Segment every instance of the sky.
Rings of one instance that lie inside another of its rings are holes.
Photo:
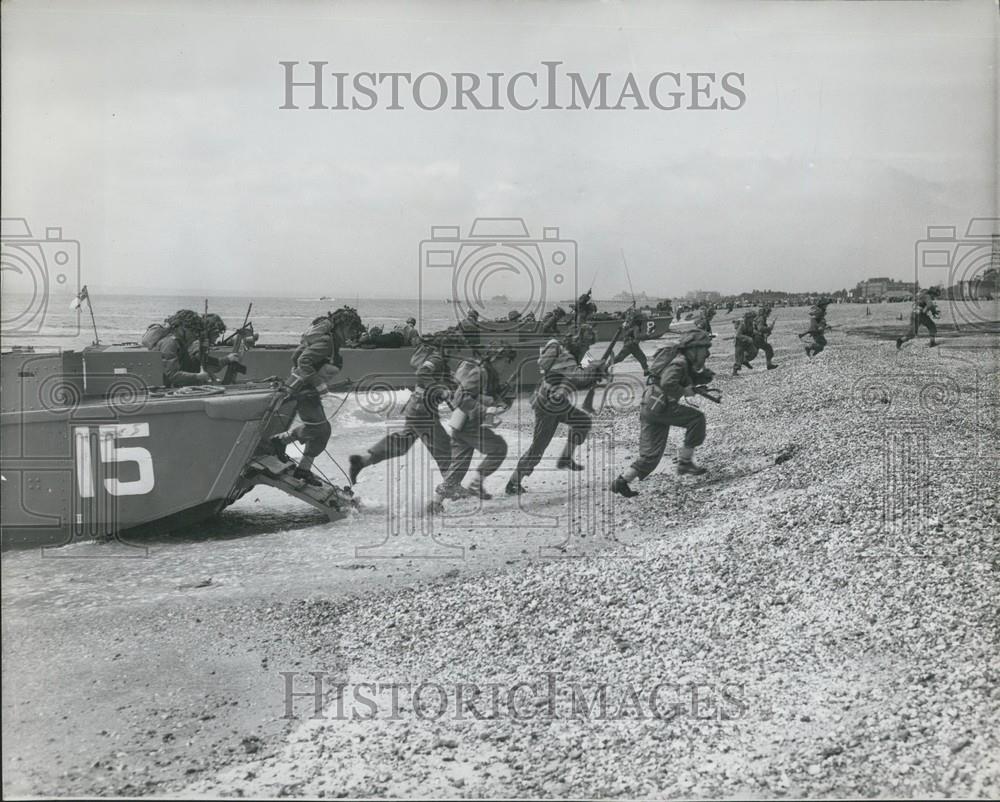
[[[870,276],[913,277],[914,246],[930,226],[956,226],[961,235],[971,217],[997,216],[997,6],[991,2],[698,2],[694,3],[442,2],[59,2],[8,0],[2,5],[2,217],[25,218],[37,238],[50,226],[80,243],[80,280],[100,290],[352,297],[414,297],[421,291],[445,292],[440,268],[430,280],[420,247],[435,226],[458,226],[463,239],[476,218],[523,218],[533,238],[554,227],[575,265],[576,284],[606,298],[631,286],[650,295],[679,296],[691,290],[840,289]],[[608,71],[615,87],[631,72],[641,85],[659,72],[741,73],[746,100],[737,110],[458,110],[386,109],[384,96],[372,111],[311,109],[299,89],[300,110],[281,109],[285,94],[283,61],[320,61],[332,72],[540,72],[546,60],[589,78]],[[523,278],[500,270],[485,291],[520,296]]]

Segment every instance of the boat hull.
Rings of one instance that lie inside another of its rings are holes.
[[[151,526],[168,527],[209,517],[236,499],[244,469],[263,438],[283,427],[279,418],[267,414],[277,396],[273,388],[190,388],[184,392],[138,389],[101,398],[74,393],[73,372],[63,372],[65,355],[51,354],[17,358],[4,354],[4,403],[0,418],[0,472],[4,478],[0,502],[0,546],[62,545],[76,541],[117,537]]]

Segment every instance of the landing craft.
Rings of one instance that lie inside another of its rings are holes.
[[[258,484],[272,485],[323,511],[333,521],[344,517],[354,502],[350,492],[325,483],[315,488],[291,477],[291,466],[269,452],[266,440],[286,427],[294,409],[273,384],[163,388],[161,354],[144,349],[96,346],[82,351],[42,352],[24,348],[0,354],[0,469],[4,489],[0,499],[0,546],[53,545],[169,530],[214,516]]]

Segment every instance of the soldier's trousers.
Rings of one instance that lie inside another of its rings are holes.
[[[823,333],[811,332],[807,335],[811,340],[807,342],[807,347],[811,348],[814,354],[818,354],[825,348],[827,341]]]
[[[937,333],[937,328],[935,323],[931,317],[925,313],[913,312],[911,318],[910,330],[906,336],[902,338],[904,342],[916,338],[921,325],[926,328],[931,338],[935,337]]]
[[[684,446],[693,448],[703,443],[706,435],[706,423],[704,413],[690,406],[674,403],[661,412],[649,412],[644,403],[640,416],[640,432],[639,457],[631,464],[641,480],[649,475],[659,464],[668,440],[669,428],[673,426],[685,428]]]
[[[426,410],[407,412],[402,430],[391,432],[369,449],[370,464],[401,457],[406,454],[416,441],[421,441],[433,457],[442,475],[446,476],[451,464],[451,441],[437,417]]]
[[[569,405],[566,410],[557,412],[536,408],[532,443],[519,460],[515,469],[515,478],[530,476],[553,438],[560,423],[566,423],[569,429],[564,455],[569,459],[575,448],[584,442],[591,428],[591,417],[577,407]]]
[[[299,424],[290,428],[288,433],[296,441],[302,443],[304,456],[314,458],[323,452],[329,440],[332,431],[331,426],[326,417],[319,394],[313,391],[307,391],[296,396],[296,411],[300,420]]]
[[[754,338],[754,345],[760,350],[764,352],[766,361],[767,364],[771,364],[774,352],[773,348],[763,335],[756,335]]]
[[[734,367],[738,371],[744,361],[752,361],[757,355],[757,348],[753,339],[747,335],[737,334],[734,339],[734,348],[735,352],[734,363]]]
[[[474,452],[479,450],[484,456],[478,467],[479,474],[484,479],[496,471],[501,465],[507,453],[507,442],[489,427],[481,426],[477,428],[472,427],[453,432],[451,443],[451,462],[443,484],[450,486],[460,485],[469,469]]]
[[[623,361],[629,356],[635,358],[642,368],[644,372],[648,372],[648,363],[647,358],[637,342],[631,342],[623,345],[620,351],[614,358],[613,363],[617,364]]]

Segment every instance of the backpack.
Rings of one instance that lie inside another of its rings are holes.
[[[651,381],[658,383],[663,372],[666,368],[677,356],[681,352],[676,343],[660,347],[649,362],[649,373]]]
[[[163,339],[170,334],[170,329],[163,324],[155,323],[148,327],[141,339],[142,346],[151,350],[155,349],[158,343]]]

